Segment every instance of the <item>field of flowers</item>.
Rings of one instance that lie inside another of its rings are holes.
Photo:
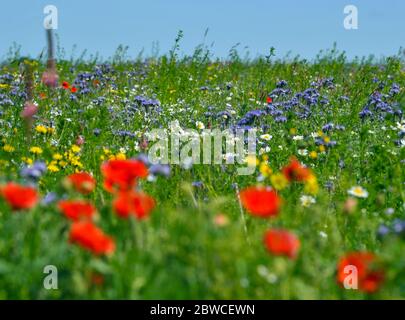
[[[227,61],[212,60],[201,47],[192,56],[180,58],[174,50],[166,56],[131,61],[118,54],[108,62],[58,59],[57,64],[15,57],[2,61],[0,70],[0,299],[55,299],[59,298],[124,299],[380,299],[405,298],[405,121],[403,117],[405,80],[404,57],[398,56],[378,61],[362,59],[347,61],[344,55],[332,50],[309,62],[301,59],[277,60],[270,56],[244,61],[234,50]],[[257,128],[256,160],[250,156],[244,160],[257,166],[252,175],[238,175],[239,164],[194,164],[188,159],[177,164],[151,163],[148,153],[153,145],[149,132],[157,128],[168,128],[174,121],[178,127],[201,132],[205,129]],[[348,265],[357,267],[356,290],[345,289]],[[57,289],[44,286],[48,265],[57,268]]]

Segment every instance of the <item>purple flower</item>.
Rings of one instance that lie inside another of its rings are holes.
[[[322,127],[322,131],[325,132],[327,132],[333,129],[334,128],[334,124],[333,123],[329,123],[327,124]]]
[[[194,181],[193,183],[192,181],[192,186],[198,188],[202,188],[203,186],[203,182],[199,181]]]
[[[45,172],[47,168],[45,163],[41,161],[37,161],[31,166],[24,167],[20,172],[20,174],[22,177],[34,180],[38,180]]]
[[[288,86],[288,82],[285,80],[279,80],[281,81],[277,82],[276,87],[279,88],[283,88]]]
[[[166,164],[153,164],[149,169],[150,174],[155,175],[153,176],[161,175],[166,177],[170,176],[170,166]]]
[[[377,235],[381,237],[385,236],[390,233],[390,229],[385,225],[380,225],[377,231]]]
[[[149,160],[147,155],[143,153],[142,153],[138,155],[136,159],[142,162],[147,166],[149,166],[151,164]]]
[[[392,96],[398,94],[400,91],[400,86],[398,84],[394,83],[393,83],[389,92],[390,95]]]
[[[52,192],[48,192],[50,193],[47,193],[43,199],[42,198],[41,204],[46,205],[48,205],[56,201],[57,200],[57,196],[56,193]]]

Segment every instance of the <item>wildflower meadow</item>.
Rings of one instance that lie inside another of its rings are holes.
[[[335,48],[323,52],[311,61],[299,58],[275,58],[273,52],[253,59],[243,57],[233,48],[227,59],[215,59],[205,45],[198,46],[192,55],[180,55],[181,32],[169,54],[129,59],[123,46],[109,60],[69,58],[51,51],[37,58],[22,57],[16,49],[0,63],[0,299],[405,299],[405,121],[403,117],[405,77],[404,54],[382,58],[359,58],[350,60]]]

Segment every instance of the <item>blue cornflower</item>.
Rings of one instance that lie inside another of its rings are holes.
[[[31,179],[36,181],[37,180],[44,174],[47,168],[45,163],[41,161],[36,161],[32,166],[28,166],[23,168],[20,172],[20,175],[25,178]]]
[[[166,177],[170,176],[170,166],[166,164],[153,164],[149,169],[150,174],[155,175],[153,176],[161,175]]]

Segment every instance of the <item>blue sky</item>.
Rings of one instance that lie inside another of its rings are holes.
[[[85,49],[90,53],[99,53],[102,57],[107,58],[112,55],[119,44],[129,45],[129,55],[136,56],[143,48],[146,55],[151,55],[153,42],[158,43],[160,53],[166,53],[172,46],[178,30],[184,30],[184,37],[181,43],[181,51],[188,54],[203,40],[205,30],[209,28],[205,43],[209,45],[213,44],[212,50],[216,56],[226,57],[233,44],[240,43],[239,49],[247,47],[251,56],[267,53],[270,47],[275,47],[277,56],[282,57],[290,51],[295,55],[311,59],[322,49],[329,49],[335,41],[339,50],[345,50],[350,58],[372,54],[376,56],[396,54],[401,46],[405,48],[405,1],[401,0],[273,0],[143,0],[117,0],[113,1],[101,0],[2,0],[0,7],[0,57],[4,57],[13,41],[22,46],[22,53],[37,56],[45,45],[45,37],[43,27],[43,6],[51,4],[58,8],[58,31],[61,45],[66,51],[68,59],[71,55],[73,46],[77,44],[76,57]],[[359,30],[346,30],[343,26],[344,15],[343,8],[350,4],[357,5],[359,16]]]

